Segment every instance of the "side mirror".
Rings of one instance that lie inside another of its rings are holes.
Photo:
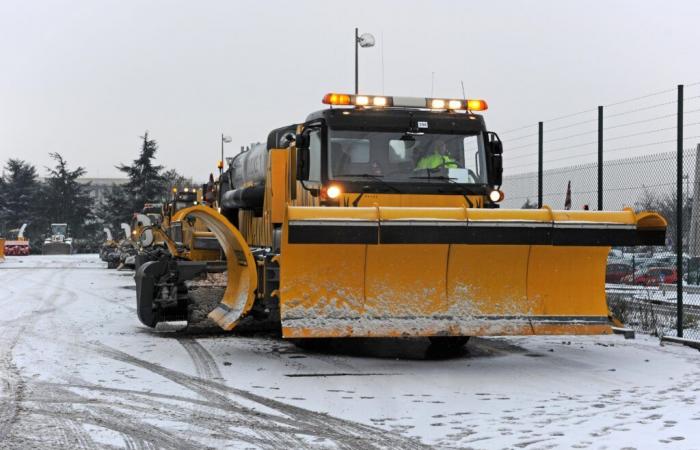
[[[300,134],[296,134],[295,138],[296,146],[297,149],[308,149],[310,142],[309,136],[308,133],[298,133]]]
[[[495,155],[502,155],[503,151],[503,148],[501,140],[497,140],[492,142],[492,153]]]
[[[296,143],[296,180],[305,181],[309,179],[310,171],[310,140],[308,132],[297,134],[295,139]]]
[[[497,134],[492,132],[486,132],[484,137],[487,156],[487,161],[488,181],[490,186],[501,186],[502,182],[502,175],[503,169],[502,160],[503,146]]]
[[[297,180],[304,181],[309,180],[310,170],[310,151],[308,147],[304,148],[297,148],[296,157],[297,155],[296,164],[296,176]]]

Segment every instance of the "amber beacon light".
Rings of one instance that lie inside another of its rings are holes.
[[[411,108],[424,109],[436,111],[484,111],[489,108],[485,100],[477,99],[455,99],[412,97],[388,96],[360,95],[337,93],[328,93],[323,98],[322,103],[334,106],[352,106],[362,108],[382,108],[386,107],[403,108]]]

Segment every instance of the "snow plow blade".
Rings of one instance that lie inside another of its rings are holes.
[[[371,207],[345,208],[289,206],[285,217],[280,266],[280,306],[283,336],[289,338],[337,337],[457,336],[557,334],[606,334],[612,332],[605,294],[605,274],[607,256],[611,245],[664,245],[666,222],[659,214],[649,212],[635,213],[630,209],[618,212],[482,209],[450,208]]]
[[[243,236],[225,217],[212,208],[203,206],[194,206],[180,210],[173,218],[173,221],[182,220],[189,216],[201,220],[208,229],[213,233],[220,245],[226,257],[227,282],[223,297],[219,305],[207,315],[222,328],[230,331],[248,312],[252,308],[255,298],[255,291],[257,287],[257,272],[254,258]]]
[[[42,249],[42,255],[70,255],[72,252],[72,245],[62,242],[52,242],[43,244]]]
[[[4,246],[5,248],[5,239],[0,238],[0,261],[4,261],[5,259]]]

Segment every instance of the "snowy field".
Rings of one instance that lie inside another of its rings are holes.
[[[675,345],[660,346],[657,339],[640,336],[630,341],[618,336],[592,337],[539,337],[472,339],[464,351],[454,355],[434,355],[423,340],[343,341],[329,349],[312,353],[275,337],[205,336],[194,337],[175,333],[156,333],[140,325],[136,317],[133,273],[107,270],[95,255],[10,257],[0,267],[0,448],[132,449],[249,448],[289,449],[304,448],[373,449],[463,448],[508,449],[579,448],[601,449],[648,448],[700,449],[700,352]]]

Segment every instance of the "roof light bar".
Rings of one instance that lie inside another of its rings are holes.
[[[343,105],[366,106],[372,106],[379,107],[392,106],[390,101],[391,97],[379,96],[358,95],[331,93],[324,95],[322,103],[330,105]]]
[[[485,100],[478,100],[468,99],[470,100],[466,100],[467,104],[467,109],[473,111],[480,111],[487,110],[488,106]]]
[[[387,106],[387,98],[385,97],[374,97],[373,100],[373,105],[375,106],[382,107]]]
[[[323,98],[323,103],[328,105],[339,106],[380,107],[396,107],[458,111],[484,111],[489,108],[485,100],[475,99],[451,99],[431,98],[411,97],[359,95],[332,93],[328,93]]]
[[[446,104],[445,100],[439,99],[433,99],[431,100],[430,101],[430,108],[433,109],[444,109],[446,108]]]
[[[329,93],[324,96],[323,101],[324,104],[335,105],[348,105],[355,104],[354,101],[351,103],[351,95],[346,94]]]
[[[369,105],[369,102],[370,100],[368,96],[356,96],[355,99],[355,104],[359,106],[364,106]]]

